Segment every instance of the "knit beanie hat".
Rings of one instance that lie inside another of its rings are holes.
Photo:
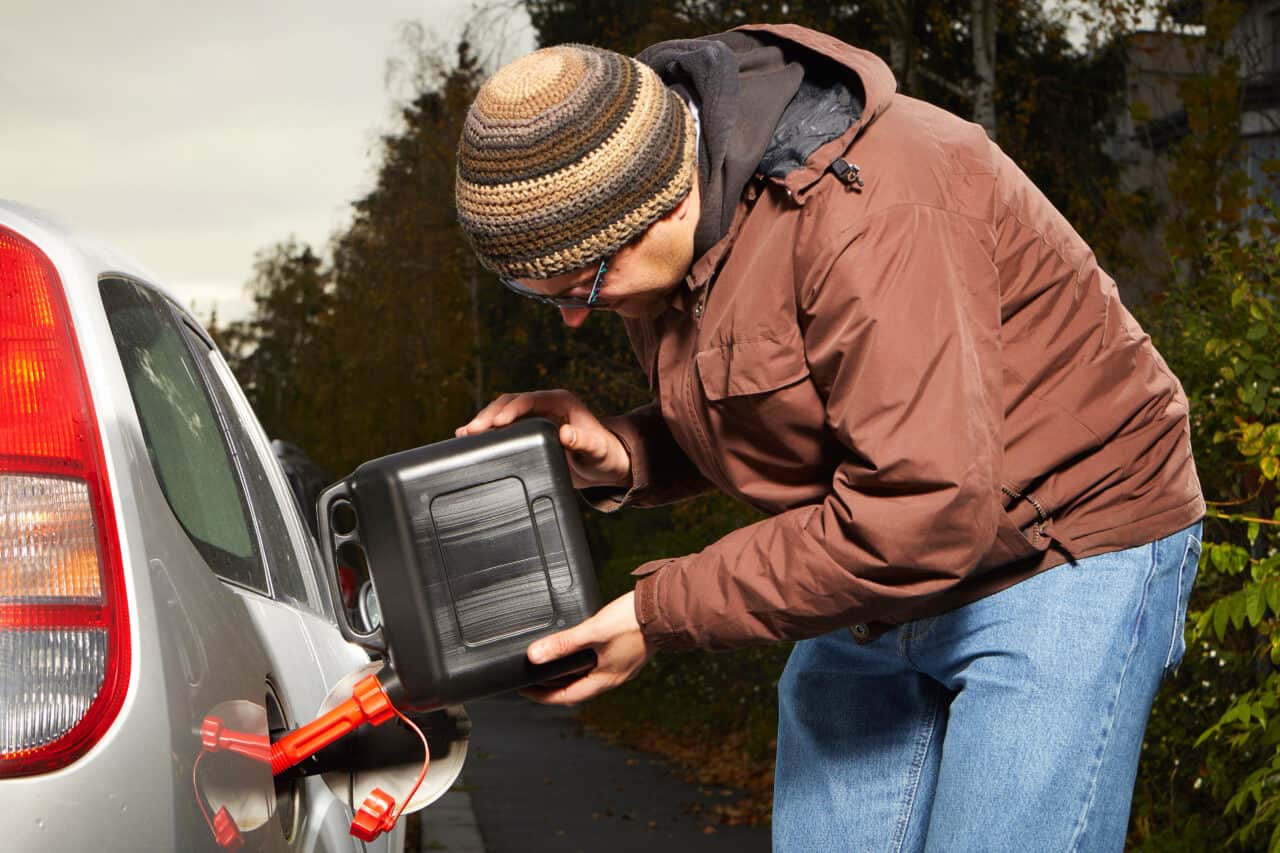
[[[469,110],[459,145],[455,193],[459,221],[485,267],[510,278],[547,279],[598,262],[639,236],[686,197],[694,180],[696,127],[687,106],[647,65],[615,52],[577,44],[544,48],[506,65],[484,83]]]

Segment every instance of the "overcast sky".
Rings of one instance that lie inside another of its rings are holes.
[[[43,209],[112,243],[152,270],[206,321],[216,304],[220,322],[244,315],[250,304],[244,292],[256,251],[293,236],[323,251],[330,235],[348,221],[350,203],[372,187],[379,134],[394,128],[395,98],[386,81],[387,59],[406,56],[399,33],[405,21],[420,21],[438,44],[452,48],[472,10],[472,0],[229,0],[194,2],[179,0],[0,0],[0,196]],[[533,47],[527,19],[513,13],[490,18],[486,31],[501,62],[514,58]]]

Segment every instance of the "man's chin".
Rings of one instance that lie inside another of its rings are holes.
[[[610,310],[625,319],[646,320],[654,319],[663,313],[669,305],[667,298],[656,297],[632,296],[618,301],[610,306]]]

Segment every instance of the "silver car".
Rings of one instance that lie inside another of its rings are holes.
[[[337,628],[317,549],[260,425],[207,333],[148,272],[130,259],[27,208],[0,201],[0,837],[5,851],[318,850],[402,850],[403,823],[366,846],[348,832],[366,780],[355,772],[274,778],[262,754],[272,735],[305,723],[336,701],[358,673],[376,669],[365,651],[345,641]],[[434,767],[436,797],[457,773]],[[420,767],[421,749],[406,764]]]

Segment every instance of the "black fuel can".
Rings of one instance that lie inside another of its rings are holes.
[[[456,438],[366,462],[322,493],[318,505],[321,548],[327,562],[340,627],[347,638],[389,658],[406,706],[429,709],[554,680],[590,668],[596,658],[588,651],[535,667],[525,654],[532,641],[583,621],[599,609],[600,595],[582,524],[579,505],[555,424],[535,417],[496,431]]]

